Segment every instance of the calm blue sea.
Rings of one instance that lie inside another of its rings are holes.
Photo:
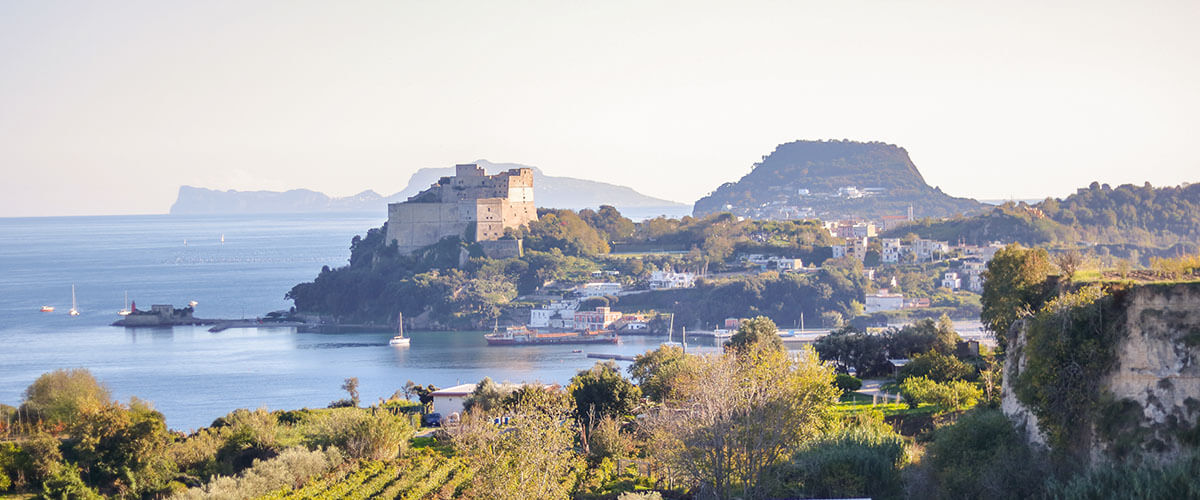
[[[169,427],[185,430],[201,427],[234,409],[322,407],[344,395],[339,388],[344,378],[358,376],[366,402],[389,396],[408,380],[441,386],[477,381],[487,375],[499,381],[563,382],[596,361],[585,357],[586,352],[636,354],[658,345],[664,339],[631,337],[618,346],[584,347],[585,354],[570,352],[581,346],[487,347],[480,332],[412,332],[412,346],[398,349],[386,344],[393,332],[350,334],[299,334],[289,329],[233,329],[211,334],[203,327],[128,329],[108,326],[122,307],[125,293],[143,309],[162,302],[181,306],[195,299],[197,316],[227,318],[253,317],[292,306],[283,296],[294,284],[312,279],[323,265],[338,266],[347,262],[351,238],[385,222],[380,214],[243,216],[122,216],[0,219],[0,404],[19,405],[24,389],[42,373],[59,368],[87,367],[122,401],[134,396],[151,402],[166,415]],[[72,284],[76,286],[80,317],[69,317]],[[38,312],[43,304],[57,307],[54,313]]]

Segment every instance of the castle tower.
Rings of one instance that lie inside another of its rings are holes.
[[[490,176],[476,164],[456,164],[454,177],[443,177],[435,184],[404,202],[388,204],[388,217],[387,242],[396,242],[401,253],[409,253],[452,236],[471,238],[478,242],[501,240],[506,229],[519,227],[538,219],[533,196],[533,171],[528,168],[513,169]],[[503,245],[491,244],[486,248],[498,248]],[[518,241],[516,254],[520,254]]]

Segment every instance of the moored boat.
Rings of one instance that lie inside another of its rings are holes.
[[[389,345],[396,346],[410,346],[410,338],[404,337],[403,324],[403,318],[402,313],[399,313],[398,318],[398,334],[390,339]]]
[[[75,286],[73,283],[72,288],[72,306],[69,311],[69,315],[74,317],[81,315],[77,308],[76,296],[75,291]]]
[[[45,313],[52,312],[56,309],[55,308],[54,306],[45,305],[41,307],[40,311]]]

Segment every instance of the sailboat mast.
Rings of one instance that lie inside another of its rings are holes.
[[[398,314],[398,329],[399,337],[403,338],[404,336],[403,323],[403,319],[402,312],[401,312],[399,313]]]

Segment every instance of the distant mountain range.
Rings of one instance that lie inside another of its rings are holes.
[[[879,142],[842,141],[796,141],[780,145],[737,182],[726,183],[696,202],[693,211],[697,217],[728,210],[736,215],[770,219],[820,218],[827,220],[854,217],[876,218],[888,215],[906,215],[910,205],[916,217],[941,217],[982,212],[987,207],[974,199],[952,197],[927,184],[903,148]]]
[[[277,213],[385,211],[387,203],[401,202],[434,184],[441,177],[454,175],[454,167],[440,168],[423,168],[412,174],[406,189],[386,197],[370,189],[349,197],[331,197],[323,193],[306,189],[296,189],[282,192],[274,191],[256,191],[218,190],[181,185],[178,196],[169,213],[180,215],[205,214]],[[486,160],[473,162],[492,173],[513,168],[532,168],[534,172],[534,196],[538,207],[574,209],[595,208],[601,205],[612,205],[621,210],[652,207],[684,207],[684,204],[643,195],[628,187],[590,180],[545,175],[539,168],[512,163],[493,163]]]

